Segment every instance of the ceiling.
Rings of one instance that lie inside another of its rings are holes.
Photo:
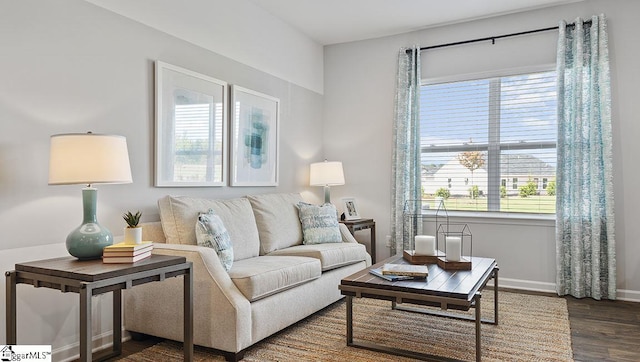
[[[323,94],[323,46],[401,34],[424,29],[589,0],[178,0],[84,0],[89,3],[103,8],[147,26],[267,73]]]
[[[584,0],[249,0],[322,45],[328,45],[398,34],[430,27],[484,18],[535,9],[582,1]]]

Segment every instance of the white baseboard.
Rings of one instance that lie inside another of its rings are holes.
[[[640,291],[626,290],[617,290],[617,300],[636,302],[640,302]]]
[[[79,343],[80,342],[58,348],[52,351],[52,360],[55,361],[67,362],[79,359]],[[92,349],[94,353],[97,351],[107,348],[111,348],[113,337],[112,330],[93,337],[92,345]],[[129,333],[123,330],[123,342],[128,341],[131,337]]]
[[[499,277],[499,287],[502,288],[516,289],[521,290],[542,292],[549,293],[556,293],[555,283],[538,282],[532,281],[515,279]]]
[[[537,282],[524,280],[505,278],[499,277],[499,287],[503,288],[550,293],[556,293],[555,283]],[[635,302],[640,302],[640,291],[626,290],[621,290],[619,289],[616,296],[617,300]],[[487,284],[492,286],[492,281]]]

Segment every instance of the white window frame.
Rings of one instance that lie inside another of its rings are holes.
[[[512,149],[528,149],[537,147],[557,148],[557,140],[552,146],[550,142],[528,142],[524,144],[502,143],[491,142],[491,135],[497,133],[491,129],[499,125],[499,111],[495,113],[494,107],[490,106],[489,117],[489,144],[484,147],[478,144],[470,145],[461,145],[453,149],[449,146],[448,150],[461,152],[466,151],[487,151],[488,177],[488,194],[487,211],[473,211],[447,210],[451,216],[467,217],[471,218],[512,219],[517,222],[524,220],[537,220],[545,222],[555,222],[555,213],[543,214],[499,211],[500,199],[501,176],[497,167],[490,167],[499,161],[500,147],[506,145]],[[495,85],[493,80],[504,77],[526,74],[556,71],[556,64],[544,64],[542,65],[468,74],[460,74],[451,76],[434,78],[425,78],[421,80],[421,86],[437,84],[485,79],[492,79],[490,87],[498,86],[499,95],[499,82]],[[421,147],[421,153],[426,147]],[[494,148],[490,153],[489,148]],[[490,94],[496,93],[490,90]]]

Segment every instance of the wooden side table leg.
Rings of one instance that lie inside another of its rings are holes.
[[[376,262],[376,230],[375,223],[372,223],[374,224],[370,227],[371,233],[371,238],[370,236],[371,243],[372,263],[375,264]]]
[[[80,296],[80,356],[79,360],[82,362],[87,362],[92,360],[92,332],[91,313],[92,305],[91,307],[92,290],[89,286],[83,283],[80,288],[79,292]]]
[[[115,355],[120,355],[122,351],[122,301],[121,296],[122,292],[121,289],[113,290],[113,316],[112,314],[113,322],[113,345],[112,349]]]
[[[7,345],[15,345],[17,342],[16,302],[16,271],[10,271],[5,273],[6,277],[6,341]]]
[[[184,284],[183,288],[184,296],[183,294],[184,314],[184,360],[189,362],[193,360],[193,288],[193,280],[192,275],[193,267],[191,264],[185,275],[183,277]]]

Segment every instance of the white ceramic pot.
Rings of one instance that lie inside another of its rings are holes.
[[[140,244],[142,241],[142,227],[130,228],[128,228],[128,227],[124,229],[124,243],[127,244]]]

